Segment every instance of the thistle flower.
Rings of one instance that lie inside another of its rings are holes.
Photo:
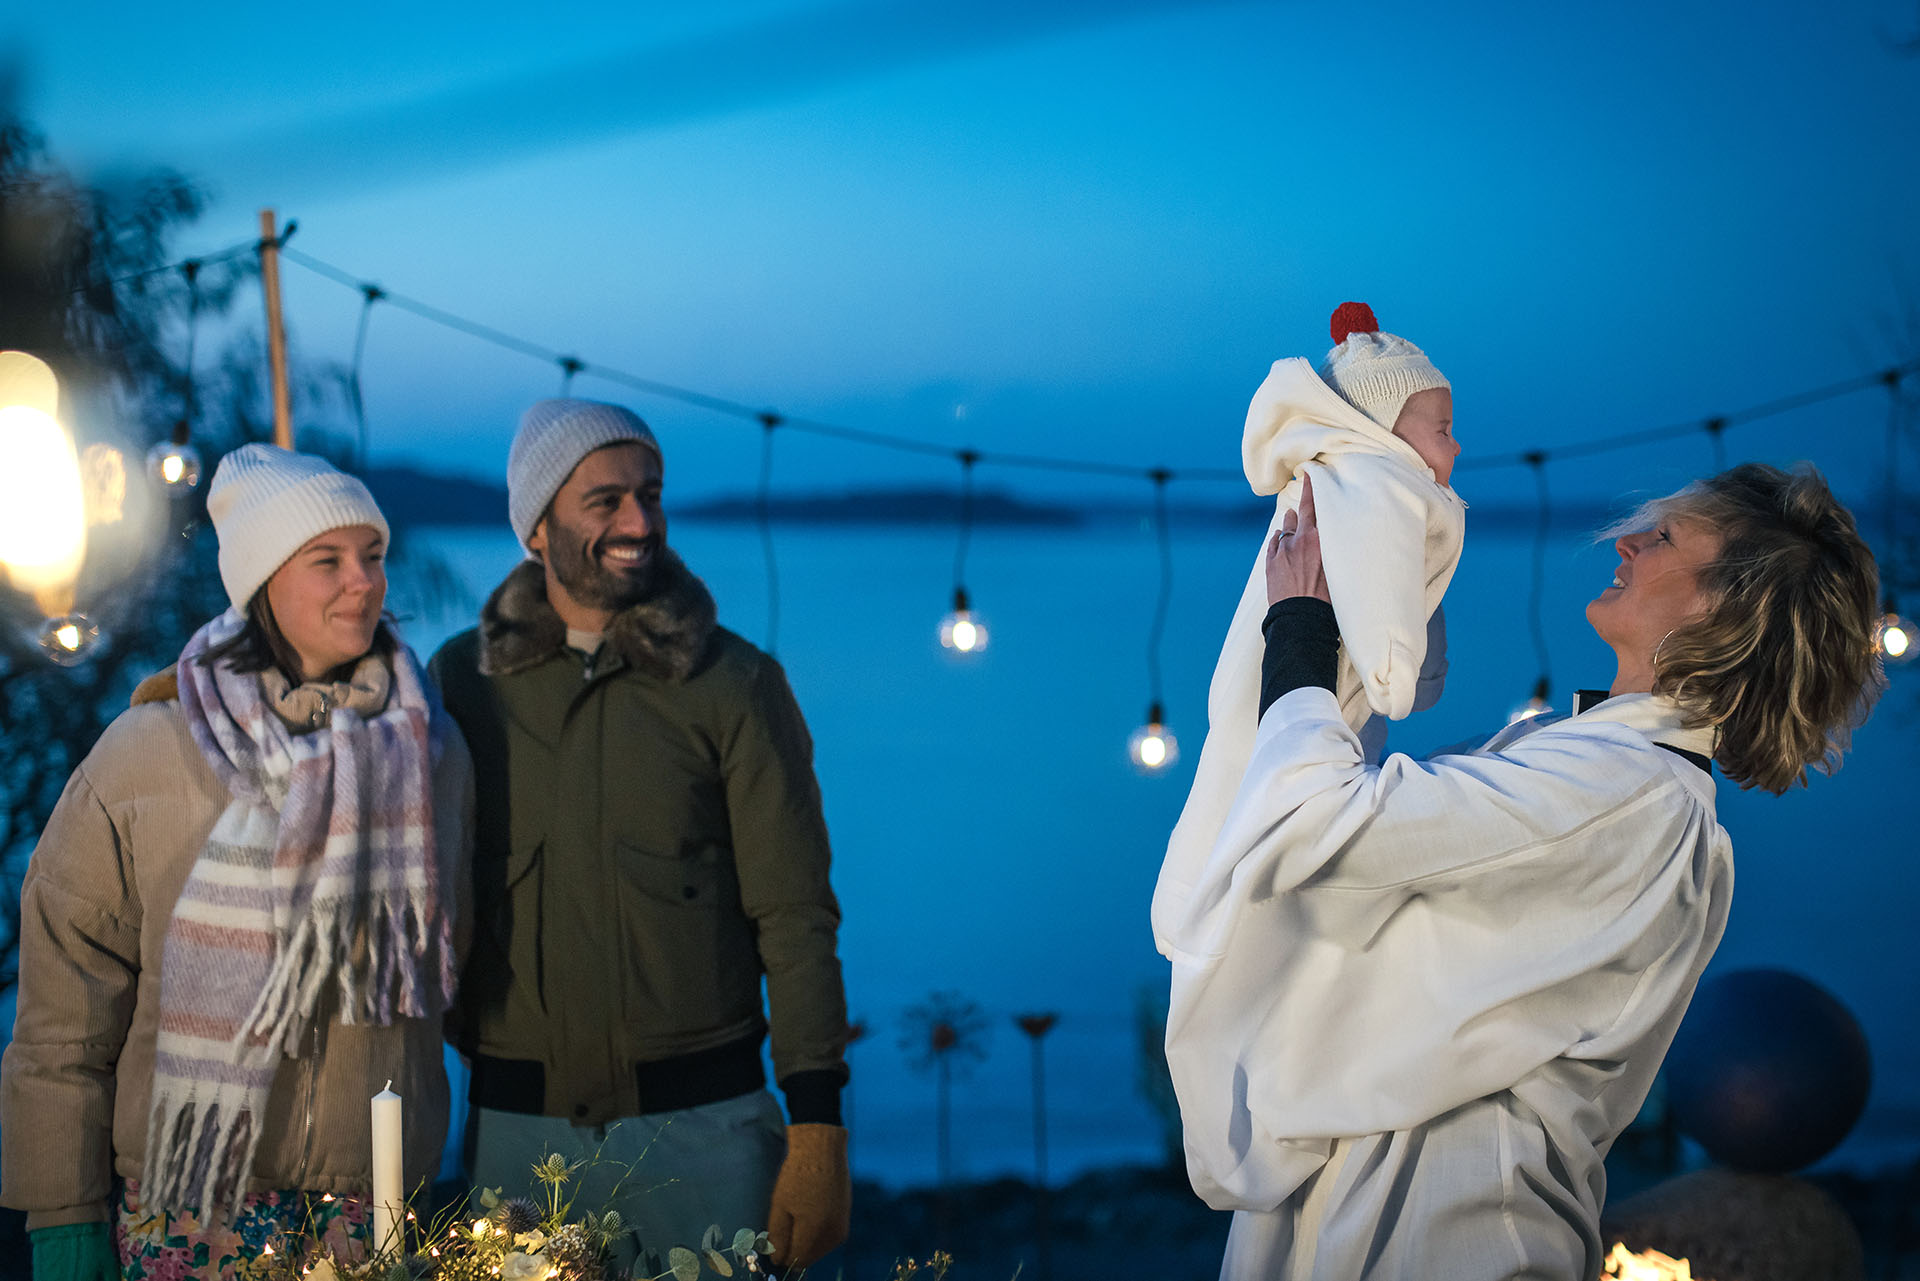
[[[543,1218],[536,1202],[526,1197],[515,1197],[502,1202],[493,1213],[494,1221],[507,1233],[516,1235],[538,1228]]]
[[[599,1261],[600,1249],[583,1225],[574,1223],[561,1226],[547,1239],[545,1253],[557,1266],[575,1267]]]

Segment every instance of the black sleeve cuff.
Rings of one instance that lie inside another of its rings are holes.
[[[844,1073],[829,1069],[797,1071],[779,1082],[786,1099],[790,1122],[796,1124],[817,1123],[842,1126],[841,1093],[844,1080]]]
[[[1265,639],[1259,712],[1262,717],[1271,704],[1294,689],[1313,686],[1336,691],[1340,637],[1332,604],[1310,596],[1284,599],[1271,605],[1261,625]]]

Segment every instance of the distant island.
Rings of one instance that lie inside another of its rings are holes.
[[[854,489],[775,492],[766,506],[769,517],[779,524],[833,526],[955,526],[962,512],[958,487],[872,486]],[[407,465],[369,467],[362,475],[383,510],[396,525],[443,526],[506,525],[507,495],[504,484]],[[1151,509],[1145,492],[1137,502],[1099,498],[1075,504],[1021,496],[998,489],[975,491],[972,518],[981,527],[1069,529],[1147,519]],[[1234,491],[1231,486],[1206,486],[1206,491],[1227,490],[1212,501],[1169,501],[1168,514],[1173,527],[1260,530],[1272,513],[1272,500]],[[759,520],[762,509],[756,493],[733,493],[668,502],[670,517],[742,524]],[[1538,516],[1530,502],[1472,503],[1468,517],[1468,529],[1507,533],[1531,531]],[[1604,503],[1572,500],[1556,503],[1551,517],[1554,530],[1598,529],[1611,515]]]

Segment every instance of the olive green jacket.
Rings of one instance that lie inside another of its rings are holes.
[[[843,1080],[847,1022],[836,940],[840,913],[828,880],[829,850],[807,729],[778,663],[714,621],[714,605],[703,584],[666,550],[662,592],[618,616],[592,661],[566,646],[565,626],[546,600],[543,568],[531,561],[516,568],[487,601],[480,626],[448,640],[429,666],[475,757],[478,801],[475,860],[476,934],[449,1031],[464,1051],[545,1065],[545,1113],[595,1124],[641,1112],[634,1067],[764,1034],[770,1005],[775,1077],[826,1070]]]

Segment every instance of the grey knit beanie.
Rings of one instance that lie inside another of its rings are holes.
[[[364,525],[375,527],[385,541],[391,537],[387,521],[364,483],[321,458],[252,442],[226,454],[218,463],[207,493],[207,510],[218,537],[218,569],[233,606],[244,615],[258,589],[307,541],[332,529]]]
[[[510,450],[508,465],[509,520],[523,547],[559,489],[586,455],[605,446],[625,442],[639,443],[662,460],[659,444],[646,423],[630,410],[618,405],[568,398],[557,398],[538,401],[523,414]]]
[[[1334,312],[1329,326],[1335,345],[1317,372],[1348,403],[1391,432],[1407,399],[1419,391],[1451,387],[1448,381],[1418,346],[1401,337],[1381,331],[1372,311],[1365,303],[1346,302]]]

